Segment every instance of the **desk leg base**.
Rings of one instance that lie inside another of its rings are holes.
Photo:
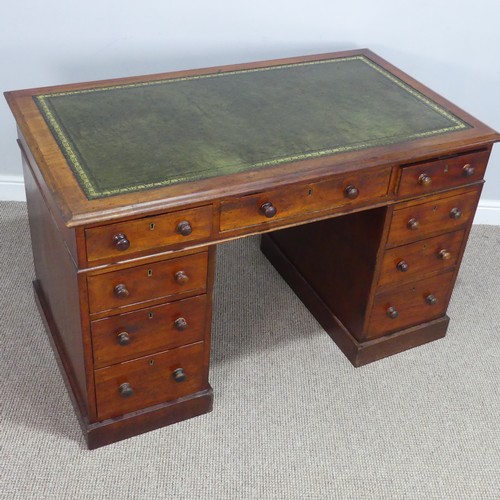
[[[78,388],[72,368],[65,353],[59,330],[55,322],[41,287],[38,281],[34,281],[33,284],[36,303],[41,316],[55,357],[85,438],[89,449],[94,449],[159,428],[210,412],[213,406],[213,391],[209,385],[205,390],[171,401],[126,414],[115,418],[93,423],[89,423],[85,407],[84,399]]]
[[[188,419],[210,412],[213,405],[213,392],[211,387],[205,390],[170,402],[164,403],[115,418],[87,425],[84,432],[88,448],[93,449],[103,446]]]
[[[438,339],[446,335],[449,320],[447,316],[390,334],[386,336],[372,340],[361,342],[355,339],[285,255],[269,235],[263,235],[261,242],[261,250],[287,283],[354,366],[358,367]]]

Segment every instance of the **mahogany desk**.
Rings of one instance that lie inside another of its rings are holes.
[[[446,312],[477,204],[490,151],[500,135],[367,50],[340,53],[5,93],[19,128],[36,276],[34,285],[37,301],[90,449],[210,411],[213,397],[209,382],[210,336],[216,243],[263,232],[262,250],[353,364],[359,366],[444,336],[449,322]]]

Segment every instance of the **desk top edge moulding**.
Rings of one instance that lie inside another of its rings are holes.
[[[441,135],[468,149],[499,138],[495,132],[364,48],[345,52],[204,69],[10,92],[5,93],[27,146],[33,153],[49,188],[55,196],[63,219],[69,227],[128,214],[145,213],[212,200],[224,195],[240,194],[274,186],[348,171],[362,161],[368,166],[372,163],[418,161],[423,147],[434,156],[439,153]]]
[[[446,313],[480,196],[490,153],[499,134],[368,50],[353,51],[10,92],[5,94],[17,123],[24,177],[35,275],[33,286],[38,309],[89,448],[96,448],[212,411],[213,397],[209,376],[216,247],[220,242],[260,234],[263,253],[353,365],[358,367],[444,337],[450,320]],[[254,298],[256,313],[269,309]]]

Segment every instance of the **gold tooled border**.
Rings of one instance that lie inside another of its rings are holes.
[[[363,55],[359,55],[332,59],[281,65],[208,74],[119,85],[71,91],[50,93],[34,96],[35,101],[53,132],[71,167],[88,199],[93,199],[142,190],[155,188],[193,180],[192,176],[186,176],[168,179],[152,183],[109,189],[97,190],[89,177],[88,173],[82,165],[69,140],[47,103],[48,98],[87,93],[108,91],[119,89],[174,83],[182,81],[225,77],[245,73],[268,71],[294,67],[342,62],[358,60],[363,62],[406,91],[427,106],[453,123],[452,126],[404,136],[404,140],[411,140],[456,131],[471,127],[450,112]],[[399,136],[394,136],[371,141],[365,141],[351,145],[343,146],[263,161],[247,166],[248,170],[281,164],[296,161],[316,158],[333,154],[358,150],[391,143],[391,139]]]

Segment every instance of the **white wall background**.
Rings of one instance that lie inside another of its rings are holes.
[[[0,91],[168,71],[364,47],[368,47],[495,129],[500,131],[500,0],[421,0],[417,2],[404,0],[308,0],[239,0],[88,0],[81,2],[70,0],[4,0],[0,14]],[[22,196],[20,159],[16,143],[15,123],[4,100],[0,98],[0,200]],[[500,224],[500,143],[491,157],[481,204],[497,210]]]

